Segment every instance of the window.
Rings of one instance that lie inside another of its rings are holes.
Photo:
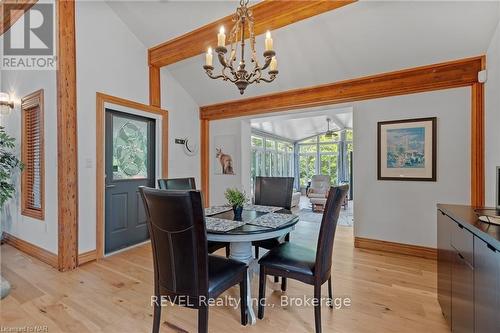
[[[251,137],[252,154],[251,159],[251,172],[252,190],[254,182],[256,176],[285,177],[293,177],[294,173],[294,154],[293,144],[289,142],[274,139],[263,136],[253,135]]]
[[[22,160],[24,167],[21,180],[21,193],[22,215],[28,216],[42,220],[44,219],[44,146],[43,105],[44,97],[43,90],[39,90],[23,98],[21,102],[22,132],[21,148]]]
[[[299,152],[298,157],[299,182],[301,187],[306,187],[313,176],[318,174],[330,176],[332,183],[337,184],[341,182],[347,182],[349,179],[348,163],[350,162],[349,157],[345,155],[352,151],[352,130],[347,130],[335,132],[331,135],[322,134],[314,137],[303,140],[298,143],[298,148]]]

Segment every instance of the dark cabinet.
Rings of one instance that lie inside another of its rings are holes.
[[[474,332],[474,273],[473,268],[460,252],[456,251],[454,254],[454,259],[452,263],[452,295],[451,299],[452,319],[452,329],[454,333],[469,333]]]
[[[496,333],[500,332],[500,319],[499,321],[500,311],[499,294],[500,288],[499,284],[500,266],[500,254],[496,249],[482,240],[476,237],[474,240],[474,262],[475,266],[474,285],[475,307],[475,332],[488,333]]]
[[[500,249],[489,244],[474,233],[474,229],[466,228],[460,223],[449,217],[445,212],[438,210],[437,225],[438,267],[438,299],[443,313],[453,333],[500,333]]]
[[[438,278],[437,282],[438,286],[438,298],[442,311],[443,315],[451,328],[451,284],[452,264],[454,251],[451,245],[451,227],[453,226],[450,222],[448,217],[442,212],[438,211],[437,224],[437,240],[438,250],[437,252],[439,265],[438,266]]]

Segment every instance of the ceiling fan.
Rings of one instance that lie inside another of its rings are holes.
[[[327,132],[325,133],[325,137],[328,138],[332,138],[334,133],[334,131],[332,130],[330,130],[330,125],[331,119],[329,118],[326,119],[327,123]]]

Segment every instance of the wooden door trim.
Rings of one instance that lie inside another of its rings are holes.
[[[471,117],[471,205],[484,205],[485,192],[484,187],[484,84],[478,82],[478,72],[485,69],[485,56],[480,56],[402,70],[328,84],[298,89],[200,107],[201,131],[201,181],[203,193],[208,193],[210,175],[208,166],[210,157],[209,152],[210,142],[207,129],[211,120],[227,119],[310,107],[373,99],[460,87],[471,87]],[[206,204],[209,205],[209,199],[207,194]]]
[[[104,192],[105,182],[105,151],[104,147],[105,133],[105,103],[113,104],[137,110],[155,115],[160,116],[162,121],[161,128],[162,155],[161,160],[162,170],[161,175],[164,179],[168,177],[168,111],[154,106],[148,105],[117,97],[97,92],[96,95],[96,256],[97,259],[104,257],[104,220],[105,198]]]
[[[255,21],[254,32],[256,36],[263,34],[268,30],[274,30],[297,22],[347,5],[357,0],[337,1],[317,1],[303,0],[301,1],[262,1],[250,7],[253,12],[253,16]],[[231,14],[178,37],[153,47],[148,50],[148,62],[150,66],[163,67],[200,54],[206,51],[209,45],[216,46],[217,42],[217,34],[219,27],[223,25],[227,28],[233,25],[233,14]]]
[[[76,71],[75,11],[75,2],[71,0],[66,1],[56,0],[57,19],[57,114],[58,188],[58,267],[60,271],[74,270],[78,264],[78,163],[77,106]]]

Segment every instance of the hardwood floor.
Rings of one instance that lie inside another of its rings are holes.
[[[13,289],[10,295],[0,302],[0,327],[47,326],[46,332],[150,332],[152,323],[152,309],[149,304],[152,291],[152,261],[150,245],[148,244],[84,265],[72,272],[61,273],[47,265],[22,253],[7,245],[1,246],[1,273],[11,282]],[[436,261],[393,254],[354,249],[351,227],[338,227],[335,241],[333,265],[334,297],[345,297],[351,300],[352,306],[332,311],[325,305],[322,311],[323,332],[449,332],[436,299]],[[280,306],[281,290],[268,278],[267,303],[272,305],[266,308],[265,318],[254,326],[242,327],[239,322],[239,310],[228,307],[210,307],[209,330],[213,332],[314,332],[313,306]],[[197,332],[196,311],[180,307],[167,306],[163,310],[161,332]],[[292,235],[292,241],[314,247],[319,223],[300,222]],[[311,296],[313,291],[311,287],[289,279],[287,295],[295,297]],[[238,298],[239,292],[236,286],[224,294]],[[257,296],[258,278],[254,277],[252,287],[253,295]],[[326,283],[323,287],[324,298],[328,295]]]

